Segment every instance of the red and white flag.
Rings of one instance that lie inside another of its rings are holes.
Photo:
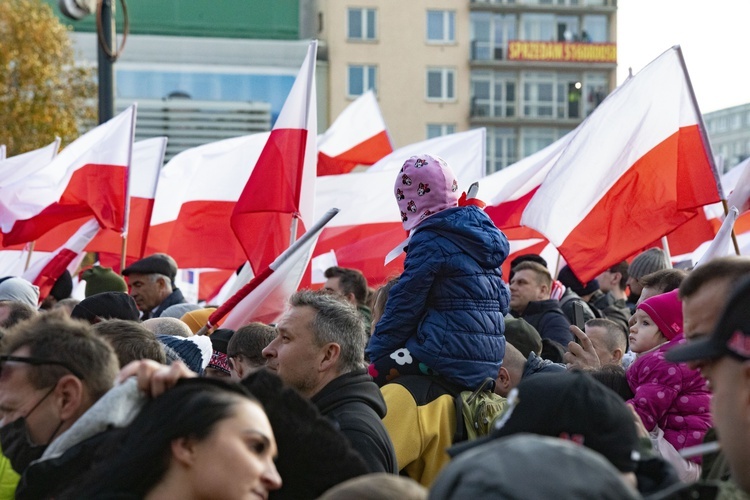
[[[17,183],[25,178],[33,176],[38,172],[43,169],[56,157],[60,143],[60,138],[55,138],[57,139],[48,145],[41,148],[8,158],[3,157],[0,163],[0,194],[5,195],[6,188],[11,189]],[[2,206],[2,201],[0,201],[0,206]]]
[[[543,238],[540,234],[532,229],[521,226],[521,217],[525,208],[575,134],[575,130],[545,148],[499,171],[482,178],[479,184],[479,196],[486,204],[485,210],[497,227],[504,231],[508,239],[521,240]]]
[[[74,274],[85,254],[84,249],[88,243],[92,240],[99,230],[100,226],[95,218],[91,218],[83,224],[73,236],[62,246],[45,258],[38,261],[23,273],[22,277],[40,288],[40,302],[48,295],[57,280],[66,269],[72,274]]]
[[[209,318],[209,325],[215,325],[226,316],[221,327],[235,330],[253,321],[259,321],[267,324],[275,322],[284,311],[289,298],[298,288],[310,260],[314,246],[324,226],[339,212],[333,208],[310,227],[308,232],[295,242],[255,277],[215,311]]]
[[[318,157],[317,172],[319,176],[349,173],[356,165],[371,165],[392,152],[393,149],[374,91],[370,90],[351,103],[338,117],[325,133],[318,137]]]
[[[80,137],[68,146],[49,163],[31,175],[3,187],[0,193],[0,229],[4,234],[4,244],[8,245],[32,241],[64,222],[93,215],[102,227],[119,231],[125,228],[127,175],[131,157],[136,109],[134,105],[117,116]]]
[[[395,151],[378,162],[365,172],[321,177],[317,179],[316,194],[316,213],[319,218],[329,209],[335,207],[340,208],[341,212],[323,231],[314,252],[315,256],[334,251],[339,266],[360,269],[371,284],[381,283],[402,271],[403,258],[396,259],[384,267],[383,262],[386,255],[406,237],[393,192],[396,177],[405,160],[414,155],[427,153],[441,157],[450,165],[456,175],[461,190],[467,190],[471,183],[482,177],[485,169],[485,130],[481,128],[428,140],[406,146]]]
[[[732,205],[716,236],[705,249],[701,248],[695,252],[694,256],[701,253],[702,249],[706,251],[696,261],[695,268],[713,259],[733,254],[732,241],[732,232],[739,213],[738,209]]]
[[[521,220],[522,224],[537,230],[556,246],[579,279],[584,282],[591,280],[602,270],[620,261],[694,217],[705,205],[719,201],[720,195],[711,156],[702,131],[700,113],[696,106],[679,47],[674,47],[656,59],[607,98],[581,126],[527,206]]]
[[[126,255],[134,260],[141,259],[144,255],[160,171],[163,164],[167,141],[165,136],[134,142],[129,178],[129,206],[126,231],[127,237],[127,246]],[[87,251],[115,253],[119,256],[121,252],[122,242],[121,233],[110,230],[102,230],[88,246]]]
[[[299,219],[302,227],[297,229],[297,236],[313,224],[317,149],[317,119],[315,73],[317,41],[312,41],[302,66],[254,169],[237,202],[230,218],[230,224],[251,265],[256,272],[266,267],[290,245],[293,224]]]
[[[181,268],[204,268],[235,269],[246,260],[244,252],[228,223],[231,214],[270,135],[266,132],[219,141],[186,150],[176,156],[161,170],[156,192],[145,254],[164,252],[172,256]],[[265,230],[259,230],[256,235],[265,235]]]

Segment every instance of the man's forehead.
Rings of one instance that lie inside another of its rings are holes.
[[[315,314],[315,310],[308,306],[291,306],[286,311],[278,322],[277,325],[277,329],[292,331],[308,330]]]
[[[690,296],[683,299],[683,320],[685,333],[686,337],[690,337],[694,334],[711,334],[719,319],[728,299],[730,284],[729,280],[713,280],[703,285]]]

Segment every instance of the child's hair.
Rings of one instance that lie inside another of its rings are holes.
[[[651,297],[638,305],[637,308],[643,310],[654,322],[663,336],[668,340],[672,340],[683,332],[682,303],[678,296],[678,289],[667,293]]]
[[[403,165],[397,176],[394,188],[395,197],[399,207],[404,228],[408,231],[415,227],[426,218],[446,209],[458,206],[459,195],[457,180],[452,170],[444,160],[438,157],[424,154],[410,157]]]

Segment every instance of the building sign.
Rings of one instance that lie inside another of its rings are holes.
[[[572,62],[595,62],[616,63],[616,43],[586,43],[552,42],[514,41],[510,41],[508,49],[508,60]]]

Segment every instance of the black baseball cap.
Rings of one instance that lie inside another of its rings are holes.
[[[724,356],[730,356],[742,361],[750,360],[750,277],[743,280],[731,295],[715,329],[710,336],[676,347],[668,351],[665,356],[668,361],[677,363],[690,361],[718,359]]]

